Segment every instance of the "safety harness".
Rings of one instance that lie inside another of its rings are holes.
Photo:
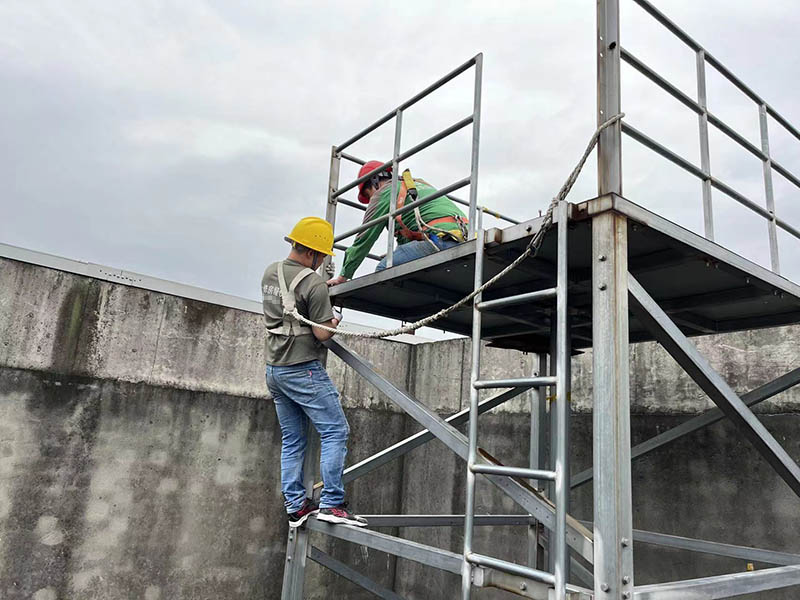
[[[298,273],[287,288],[284,272],[284,263],[282,262],[277,266],[277,271],[280,290],[283,308],[283,322],[279,327],[266,329],[270,334],[290,336],[309,335],[313,333],[311,327],[301,323],[291,314],[295,312],[296,306],[296,300],[295,291],[300,282],[315,272],[309,268],[304,268]]]
[[[463,242],[467,237],[467,222],[464,218],[456,216],[450,216],[434,219],[426,223],[422,219],[418,205],[413,209],[418,231],[413,231],[404,224],[401,213],[395,216],[397,235],[411,241],[426,240],[433,244],[426,234],[430,231],[439,237],[450,238],[457,242]],[[418,192],[416,185],[417,181],[429,185],[422,179],[415,180],[411,175],[410,169],[406,169],[403,173],[397,203],[397,209],[403,208],[407,197],[411,197],[412,202],[417,200]],[[444,230],[434,226],[444,223],[457,223],[459,230]]]

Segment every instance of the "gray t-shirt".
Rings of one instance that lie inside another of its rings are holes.
[[[324,358],[327,349],[312,335],[289,336],[272,334],[267,331],[265,346],[266,363],[272,365],[291,365]],[[283,267],[287,288],[298,273],[306,267],[295,261],[288,259],[268,265],[262,278],[263,311],[268,329],[280,327],[283,321],[283,308],[277,271],[278,267]],[[317,323],[329,322],[334,317],[330,301],[327,284],[316,272],[304,278],[298,285],[295,291],[297,309],[300,314]]]

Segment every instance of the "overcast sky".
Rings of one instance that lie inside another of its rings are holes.
[[[264,265],[285,255],[284,233],[303,215],[324,215],[330,149],[478,51],[485,54],[479,195],[485,205],[521,218],[532,217],[546,206],[582,150],[595,125],[595,0],[531,0],[524,2],[258,2],[185,0],[120,2],[4,0],[0,3],[0,175],[3,185],[0,242],[122,268],[255,299]],[[663,0],[657,5],[795,124],[800,124],[800,3],[795,0]],[[627,139],[624,144],[625,196],[695,230],[701,229],[700,183]],[[629,68],[623,66],[623,107],[630,123],[699,165],[697,117]],[[695,56],[629,0],[622,0],[622,44],[695,98]],[[470,113],[472,80],[463,76],[405,116],[404,149]],[[730,200],[715,192],[718,239],[751,258],[767,263],[766,225]],[[711,134],[712,173],[764,204],[761,163],[717,133]],[[408,163],[416,174],[441,187],[469,174],[469,134],[466,130],[444,145],[425,152]],[[709,108],[758,144],[758,113],[753,104],[709,68]],[[770,122],[773,155],[800,174],[800,143]],[[775,182],[779,214],[800,227],[800,192],[778,176]],[[391,152],[392,129],[384,128],[350,150],[363,158],[385,159]],[[782,236],[784,270],[800,278],[798,243]],[[578,201],[595,195],[595,164],[593,160],[570,198]],[[342,206],[340,225],[356,225],[361,214]],[[354,178],[354,169],[343,169],[342,182]]]

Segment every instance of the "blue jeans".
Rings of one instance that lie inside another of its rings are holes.
[[[396,266],[437,252],[428,240],[417,240],[408,242],[397,246],[394,251],[393,256],[393,265]],[[429,237],[440,251],[454,246],[459,243],[450,239],[444,240],[435,235]],[[375,270],[377,272],[386,269],[386,256],[378,264]]]
[[[315,360],[289,366],[279,366],[267,365],[266,374],[267,384],[274,402],[282,434],[281,465],[281,486],[287,512],[291,513],[302,509],[306,496],[303,471],[309,420],[320,435],[321,445],[320,461],[323,484],[320,500],[320,508],[336,507],[344,502],[344,489],[342,481],[349,427],[341,406],[338,392],[319,360]]]

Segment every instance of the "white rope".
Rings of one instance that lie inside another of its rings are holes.
[[[301,315],[296,309],[289,314],[301,322],[328,332],[354,337],[365,338],[382,338],[409,333],[428,325],[446,316],[464,306],[515,268],[525,259],[532,256],[536,256],[546,233],[553,224],[553,212],[558,203],[565,200],[582,170],[602,131],[624,118],[624,113],[620,113],[600,125],[594,133],[585,151],[556,196],[552,200],[537,231],[533,236],[524,251],[517,258],[501,271],[454,304],[418,321],[390,330],[379,330],[367,332],[355,332],[324,326],[310,320]],[[480,239],[478,243],[483,243],[484,239]]]

